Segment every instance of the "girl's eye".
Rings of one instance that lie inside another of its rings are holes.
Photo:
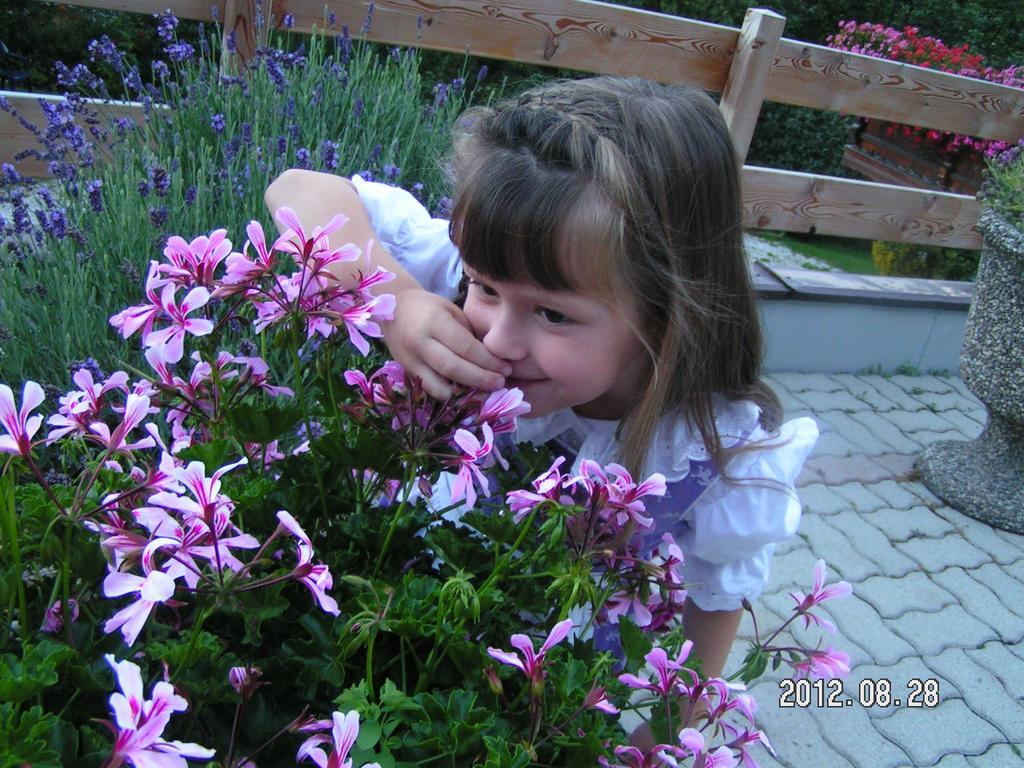
[[[493,297],[497,296],[497,292],[489,286],[477,280],[470,279],[469,284],[476,287],[481,294],[488,297]]]
[[[563,325],[569,323],[570,319],[566,315],[551,309],[541,307],[536,311],[547,323],[554,325]]]

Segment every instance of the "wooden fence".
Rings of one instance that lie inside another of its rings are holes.
[[[1017,141],[1024,133],[1024,90],[783,38],[784,18],[768,10],[749,9],[741,29],[583,0],[521,0],[499,4],[477,0],[386,0],[368,3],[345,0],[265,0],[260,12],[270,23],[279,24],[286,13],[294,18],[293,31],[310,32],[327,28],[326,14],[333,11],[336,25],[359,31],[373,14],[366,37],[373,41],[440,50],[604,74],[637,75],[665,82],[686,83],[721,94],[720,104],[741,158],[745,157],[764,100],[882,119],[1006,141]],[[743,171],[745,224],[749,227],[972,248],[981,246],[975,224],[980,210],[976,200],[967,196],[744,165]],[[225,35],[233,31],[241,58],[256,48],[257,0],[74,0],[69,4],[155,14],[169,7],[179,18],[221,22]],[[25,129],[0,112],[0,153],[6,158],[14,147],[24,148]],[[6,94],[16,108],[30,111],[34,96]]]

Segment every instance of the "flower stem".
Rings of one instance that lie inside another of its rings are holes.
[[[378,576],[380,569],[393,537],[401,520],[409,498],[415,478],[415,466],[410,464],[407,469],[402,488],[402,500],[393,516],[380,551],[375,562],[373,574],[373,579]]]
[[[303,409],[303,414],[306,431],[306,437],[309,443],[310,452],[313,462],[323,516],[326,520],[328,516],[328,507],[319,454],[313,449],[312,419],[310,414],[309,401],[307,397],[303,380],[301,362],[298,352],[298,344],[293,342],[290,346],[295,375],[296,390]]]
[[[15,508],[14,491],[15,485],[12,472],[7,470],[0,477],[0,502],[5,543],[4,550],[10,554],[13,567],[10,572],[16,586],[22,644],[24,648],[30,635],[27,607],[21,561],[20,546],[18,538],[17,519]]]

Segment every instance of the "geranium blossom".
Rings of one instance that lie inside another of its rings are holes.
[[[850,657],[844,652],[830,646],[825,649],[811,649],[806,651],[806,658],[796,661],[787,661],[795,671],[794,677],[798,679],[806,677],[815,678],[843,678],[848,676],[850,672]]]
[[[296,756],[297,761],[310,759],[320,768],[352,768],[354,762],[348,757],[359,733],[359,713],[354,710],[347,713],[336,712],[332,713],[332,721],[316,721],[313,726],[326,725],[331,728],[330,735],[321,732],[309,738],[300,746]],[[333,748],[329,756],[321,745],[330,744]],[[378,763],[364,764],[363,768],[380,768]]]
[[[104,631],[109,634],[121,628],[125,642],[129,647],[133,645],[155,606],[159,603],[164,603],[171,599],[175,590],[175,582],[173,577],[156,569],[143,577],[134,574],[111,571],[103,581],[103,594],[108,597],[117,597],[132,593],[137,595],[136,601],[118,612],[104,624]]]
[[[818,616],[811,612],[812,608],[827,600],[843,598],[849,596],[852,592],[852,587],[846,580],[826,587],[825,582],[827,567],[824,559],[818,559],[814,567],[814,584],[810,593],[805,594],[799,591],[789,594],[797,606],[796,611],[802,618],[806,629],[812,622],[833,634],[837,628],[831,622]]]
[[[213,287],[215,270],[231,251],[231,241],[226,239],[226,229],[217,229],[208,236],[199,236],[188,242],[176,235],[169,237],[163,252],[169,263],[158,267],[159,271],[175,283],[187,287],[195,285]]]
[[[660,647],[655,647],[644,657],[655,674],[655,681],[628,673],[620,674],[618,680],[631,688],[648,690],[662,697],[667,697],[675,691],[679,682],[680,673],[687,672],[693,681],[696,677],[692,670],[685,669],[683,665],[692,650],[693,642],[688,640],[682,644],[676,659],[669,659],[665,650]]]
[[[489,455],[493,447],[493,434],[489,425],[482,424],[483,442],[466,429],[458,429],[452,439],[464,453],[458,458],[459,464],[458,472],[451,489],[451,499],[452,503],[465,499],[466,507],[473,508],[477,497],[474,485],[474,479],[484,493],[489,493],[489,483],[478,463]]]
[[[336,601],[325,592],[333,587],[333,581],[328,566],[321,563],[312,564],[313,552],[311,540],[292,515],[286,511],[282,510],[277,513],[278,520],[293,536],[297,542],[297,562],[292,575],[309,589],[322,610],[333,615],[339,615],[340,611]]]
[[[147,337],[151,331],[154,322],[164,308],[159,291],[168,284],[168,280],[160,276],[158,261],[151,260],[145,287],[145,293],[148,303],[129,307],[110,317],[109,323],[121,332],[123,338],[127,339],[141,328],[143,340]]]
[[[0,384],[0,424],[7,434],[0,435],[0,452],[29,457],[31,449],[31,441],[43,421],[43,415],[30,415],[31,411],[38,407],[45,399],[42,387],[34,381],[26,381],[23,386],[21,409],[17,408],[12,390],[6,384]]]
[[[151,331],[144,336],[144,344],[148,347],[159,346],[163,348],[164,360],[173,363],[178,362],[184,354],[183,346],[185,335],[204,336],[212,332],[214,325],[212,321],[204,318],[189,318],[189,314],[207,304],[210,298],[209,291],[203,287],[196,287],[189,291],[179,304],[174,297],[178,287],[172,284],[164,285],[159,301],[160,307],[172,323],[161,330]]]
[[[153,686],[151,700],[145,700],[140,668],[131,661],[116,661],[114,655],[108,654],[104,657],[114,670],[121,691],[111,695],[109,701],[116,723],[110,725],[116,736],[113,753],[105,764],[109,768],[117,768],[127,762],[138,768],[186,768],[188,759],[207,760],[212,759],[217,752],[194,743],[163,740],[163,733],[173,713],[187,711],[188,701],[175,693],[171,683],[160,681]]]
[[[555,624],[539,650],[535,651],[532,640],[525,634],[515,634],[511,636],[510,643],[517,649],[518,654],[491,647],[487,648],[487,653],[493,658],[500,662],[517,668],[535,685],[543,682],[544,673],[543,667],[547,652],[553,647],[566,638],[573,627],[573,621],[569,618]]]

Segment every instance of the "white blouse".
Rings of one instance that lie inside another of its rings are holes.
[[[802,509],[795,491],[795,480],[818,438],[818,428],[811,418],[799,418],[786,422],[773,434],[758,426],[759,408],[751,402],[720,399],[716,404],[716,425],[727,449],[736,443],[741,435],[759,447],[734,454],[725,466],[725,474],[736,482],[718,478],[683,515],[684,526],[676,539],[686,558],[682,570],[691,599],[703,610],[732,610],[740,608],[741,598],[756,599],[766,584],[775,544],[795,535]],[[402,264],[425,289],[448,298],[455,297],[462,274],[458,252],[448,235],[448,221],[432,218],[420,202],[405,190],[352,177],[380,243]],[[541,444],[556,437],[577,450],[576,471],[582,457],[606,464],[616,456],[615,432],[619,422],[583,418],[568,408],[536,419],[520,418],[515,441]],[[687,477],[691,460],[707,461],[709,452],[681,418],[665,417],[658,426],[645,463],[644,477],[659,471],[671,483]]]

